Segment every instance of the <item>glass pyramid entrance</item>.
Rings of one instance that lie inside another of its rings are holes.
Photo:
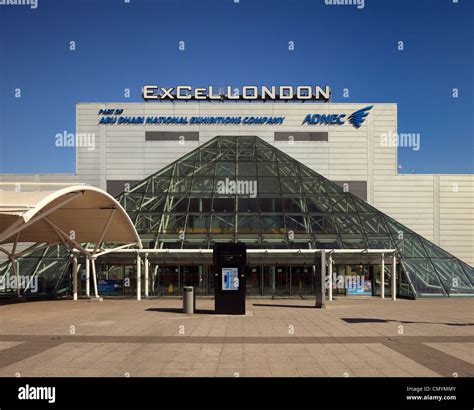
[[[266,142],[255,136],[219,136],[202,145],[120,195],[119,200],[129,214],[146,246],[153,248],[211,248],[214,241],[243,241],[250,248],[377,249],[397,249],[401,267],[401,293],[411,296],[474,294],[474,269],[396,221]],[[387,268],[386,275],[391,276]]]
[[[413,297],[474,295],[474,269],[401,224],[256,136],[218,136],[152,175],[117,197],[129,214],[141,237],[145,248],[184,248],[211,249],[214,242],[231,241],[245,242],[248,248],[283,249],[398,249],[397,283],[399,295]],[[69,257],[60,244],[24,255],[18,262],[21,275],[38,275],[44,295],[52,296],[67,293]],[[191,267],[165,268],[163,275],[172,278],[159,287],[171,289],[171,282],[176,274],[191,275]],[[300,285],[312,271],[294,265],[287,270],[291,287],[291,277],[299,275]],[[127,266],[116,266],[121,261],[109,254],[109,260],[99,261],[108,265],[107,272],[127,271]],[[11,271],[10,262],[0,264],[0,278]],[[391,267],[385,266],[386,283],[390,283]],[[273,277],[284,274],[286,268],[275,270],[273,265]],[[357,263],[364,263],[364,256],[359,253]],[[183,283],[178,281],[175,290]],[[201,266],[197,275],[202,275]],[[267,271],[262,271],[262,279]]]

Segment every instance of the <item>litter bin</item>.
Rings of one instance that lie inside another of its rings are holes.
[[[188,314],[192,314],[194,313],[195,305],[194,292],[194,288],[191,286],[187,286],[183,288],[183,312]]]

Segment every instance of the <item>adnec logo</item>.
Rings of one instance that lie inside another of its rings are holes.
[[[315,125],[341,125],[345,123],[346,114],[307,114],[302,124]],[[347,119],[348,122],[353,125],[356,129],[360,128],[360,127],[365,120],[373,106],[371,105],[358,110],[352,113]]]

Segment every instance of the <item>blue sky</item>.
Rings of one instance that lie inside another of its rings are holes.
[[[55,148],[55,135],[64,131],[75,132],[75,102],[141,101],[141,88],[144,84],[208,86],[215,85],[330,84],[334,102],[394,102],[398,104],[398,133],[421,133],[421,149],[399,148],[400,172],[433,173],[474,173],[473,90],[473,30],[474,8],[471,0],[366,0],[363,10],[353,6],[327,6],[324,0],[240,0],[237,4],[232,0],[129,0],[39,0],[37,10],[26,6],[0,6],[0,172],[75,172],[75,156],[73,148]],[[178,41],[185,41],[186,51],[178,51]],[[69,41],[76,41],[76,51],[69,51]],[[295,41],[295,51],[288,51],[288,41]],[[132,90],[130,99],[124,97],[124,87]],[[397,41],[404,41],[404,52],[397,49]],[[350,89],[350,98],[343,98],[343,88]],[[452,88],[460,90],[458,98],[452,98]],[[21,89],[21,98],[15,98],[16,88]]]

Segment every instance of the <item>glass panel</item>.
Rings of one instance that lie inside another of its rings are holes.
[[[280,295],[289,295],[289,267],[285,266],[264,266],[264,294],[273,295],[271,294]]]
[[[262,295],[262,281],[261,266],[248,266],[244,269],[246,269],[246,290],[247,294],[252,295]]]
[[[188,210],[189,197],[180,195],[173,195],[167,203],[167,207],[165,209],[164,206],[166,203],[166,197],[163,197],[156,201],[157,207],[154,206],[153,209],[155,211],[159,211],[164,210],[168,212],[187,212]],[[161,204],[163,201],[163,209],[160,205],[158,208],[158,204],[162,205]],[[143,206],[142,209],[143,212]]]
[[[238,224],[237,227],[237,232],[240,234],[247,234],[245,233],[254,234],[260,234],[260,215],[238,214],[237,219]]]
[[[326,190],[324,180],[321,178],[302,178],[301,183],[302,181],[302,185],[304,192],[309,193],[326,193]]]
[[[306,266],[291,266],[291,295],[306,295],[314,293],[314,281],[313,268]]]
[[[240,160],[237,164],[238,174],[238,176],[257,176],[257,163],[255,162],[240,162]]]
[[[370,234],[379,234],[388,232],[383,217],[379,214],[373,213],[369,214],[359,213],[359,217],[363,227],[366,232]]]
[[[371,234],[367,235],[368,239],[369,248],[374,249],[395,249],[395,245],[394,245],[392,240],[388,234],[384,235],[369,235]]]
[[[302,192],[302,189],[301,184],[299,179],[294,177],[295,178],[287,177],[282,177],[284,178],[280,178],[281,184],[281,189],[283,193],[298,193]]]
[[[228,234],[234,233],[235,229],[235,215],[223,215],[215,214],[212,216],[211,227],[210,232],[215,234],[216,233],[230,233]]]
[[[222,176],[232,178],[234,178],[236,174],[236,164],[233,162],[216,162],[216,176]]]
[[[278,176],[278,166],[276,162],[258,162],[257,164],[257,168],[258,176],[261,177],[274,177]]]
[[[450,294],[455,293],[472,293],[472,288],[460,265],[456,259],[437,259],[433,258],[431,260],[445,288]]]
[[[330,195],[330,201],[334,212],[355,212],[355,207],[352,201],[352,199],[350,195]]]
[[[296,161],[292,162],[279,162],[278,165],[280,177],[281,176],[298,177],[300,173],[299,171],[299,167],[298,163]]]
[[[158,294],[162,296],[172,296],[179,295],[181,286],[180,281],[179,268],[176,266],[163,266],[158,269]]]
[[[162,233],[179,233],[185,230],[184,228],[186,216],[183,214],[163,214],[163,222]]]
[[[415,289],[418,294],[445,294],[440,282],[429,260],[430,259],[402,259],[402,264]]]
[[[206,193],[212,193],[213,191],[214,186],[214,182],[213,178],[201,177],[197,177],[193,178],[193,184],[191,192],[195,194]]]
[[[310,195],[306,194],[306,200],[308,211],[309,212],[313,212],[317,213],[324,212],[330,212],[331,210],[329,202],[329,198],[328,196],[323,194],[317,195]]]
[[[262,212],[282,212],[282,203],[281,198],[267,197],[260,197],[260,208]]]
[[[312,232],[316,234],[327,233],[336,233],[336,229],[333,218],[332,214],[310,214],[310,220]]]
[[[300,196],[287,196],[282,198],[283,208],[287,213],[301,213],[305,212],[304,205],[304,197]]]
[[[198,161],[205,162],[213,162],[215,159],[217,154],[215,150],[210,148],[211,147],[206,147],[199,150]]]
[[[452,256],[447,252],[437,246],[429,241],[422,237],[419,237],[419,238],[423,245],[429,257],[440,258],[451,258]]]
[[[139,234],[150,233],[158,233],[159,223],[157,223],[161,218],[161,213],[153,214],[147,214],[143,213],[139,214],[135,222],[135,226]]]
[[[285,221],[287,232],[293,231],[291,232],[295,233],[309,233],[309,229],[306,225],[305,217],[302,215],[288,215],[288,213],[285,217]]]
[[[209,198],[201,197],[191,197],[190,200],[189,207],[189,211],[192,212],[210,212],[212,209],[212,198],[208,197]]]
[[[183,280],[182,286],[193,286],[195,294],[202,295],[207,294],[207,282],[206,277],[203,266],[182,266],[181,268],[182,282]]]
[[[189,214],[187,219],[186,232],[189,233],[197,233],[206,234],[208,233],[211,216],[208,214]]]
[[[259,200],[256,198],[245,198],[239,197],[238,200],[238,211],[241,212],[256,212],[260,211],[260,207]]]
[[[346,249],[365,249],[368,247],[367,244],[365,237],[361,235],[340,235],[341,240],[342,244],[342,247]]]
[[[356,214],[337,214],[334,216],[339,232],[342,233],[363,233],[360,225]]]
[[[465,263],[461,261],[460,260],[461,265],[464,270],[464,271],[470,280],[471,284],[473,284],[474,286],[474,268]]]
[[[280,191],[280,183],[278,178],[272,177],[259,177],[258,180],[258,192],[263,194],[266,193],[279,193]]]
[[[338,249],[342,248],[341,244],[337,235],[331,235],[317,234],[319,235],[314,235],[314,248],[319,249]]]
[[[173,177],[171,181],[169,189],[169,193],[185,193],[189,192],[191,184],[192,179],[187,177],[180,178],[176,177]]]
[[[367,213],[372,213],[377,211],[376,209],[372,207],[360,198],[353,196],[352,199],[358,212]]]
[[[393,233],[412,233],[412,231],[401,224],[397,221],[391,218],[384,214],[384,218],[387,224],[389,231]]]
[[[235,212],[235,207],[236,201],[235,197],[231,196],[233,197],[215,197],[213,203],[213,211],[216,212]]]
[[[195,167],[193,175],[197,177],[198,176],[214,176],[215,167],[213,162],[198,162]]]
[[[402,257],[407,258],[412,258],[425,257],[427,256],[425,251],[421,244],[417,235],[408,234],[404,234],[402,239],[398,239],[394,238],[394,241]]]
[[[262,233],[266,234],[273,233],[277,234],[278,233],[285,234],[284,221],[282,215],[261,215],[261,225]]]
[[[344,192],[342,188],[338,185],[330,181],[326,181],[326,188],[328,193],[331,194],[344,194]]]
[[[175,177],[179,178],[192,176],[194,172],[195,168],[195,163],[193,162],[183,162],[179,161],[181,162],[176,163],[174,171],[174,177]]]

